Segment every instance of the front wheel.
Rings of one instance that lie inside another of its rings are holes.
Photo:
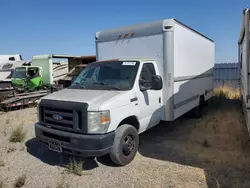
[[[137,130],[132,126],[127,124],[124,124],[117,128],[115,132],[115,137],[114,142],[110,155],[112,161],[118,165],[124,166],[125,165],[129,164],[134,158],[137,152],[139,144],[139,139]]]

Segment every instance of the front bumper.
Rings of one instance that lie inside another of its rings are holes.
[[[113,145],[115,135],[114,131],[106,134],[96,135],[86,135],[68,132],[54,129],[46,127],[36,122],[35,126],[35,130],[36,138],[41,142],[47,145],[50,140],[55,140],[61,143],[62,148],[62,152],[67,153],[74,155],[85,156],[101,156],[106,154],[109,153]]]

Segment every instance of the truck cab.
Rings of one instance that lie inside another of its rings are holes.
[[[115,136],[115,132],[119,126],[127,127],[126,131],[121,131],[120,134],[124,134],[122,139],[123,145],[119,145],[117,149],[123,153],[123,158],[118,161],[119,164],[127,164],[134,156],[138,147],[138,134],[159,123],[162,115],[162,80],[158,73],[158,68],[154,60],[132,59],[119,59],[93,63],[87,66],[73,82],[70,87],[47,96],[42,99],[39,105],[39,123],[35,124],[37,138],[48,144],[51,149],[77,154],[91,156],[98,156],[111,152]],[[59,139],[61,141],[60,146],[52,145],[49,140]],[[112,158],[116,161],[117,150]]]
[[[23,66],[21,67],[16,67],[13,73],[11,80],[12,84],[17,91],[21,91],[28,90],[32,91],[38,89],[42,87],[42,68],[38,66]]]

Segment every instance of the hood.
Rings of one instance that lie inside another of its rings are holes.
[[[111,100],[118,97],[118,96],[123,95],[124,92],[127,93],[124,91],[115,91],[95,90],[90,90],[72,89],[64,89],[48,95],[42,98],[43,99],[55,100],[64,101],[78,102],[87,103],[89,104],[89,109],[87,110],[92,110],[94,111],[99,110],[102,104],[106,103]]]

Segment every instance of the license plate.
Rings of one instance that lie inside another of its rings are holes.
[[[62,146],[60,142],[52,140],[49,140],[48,145],[49,143],[49,149],[59,153],[63,152],[62,151]]]

